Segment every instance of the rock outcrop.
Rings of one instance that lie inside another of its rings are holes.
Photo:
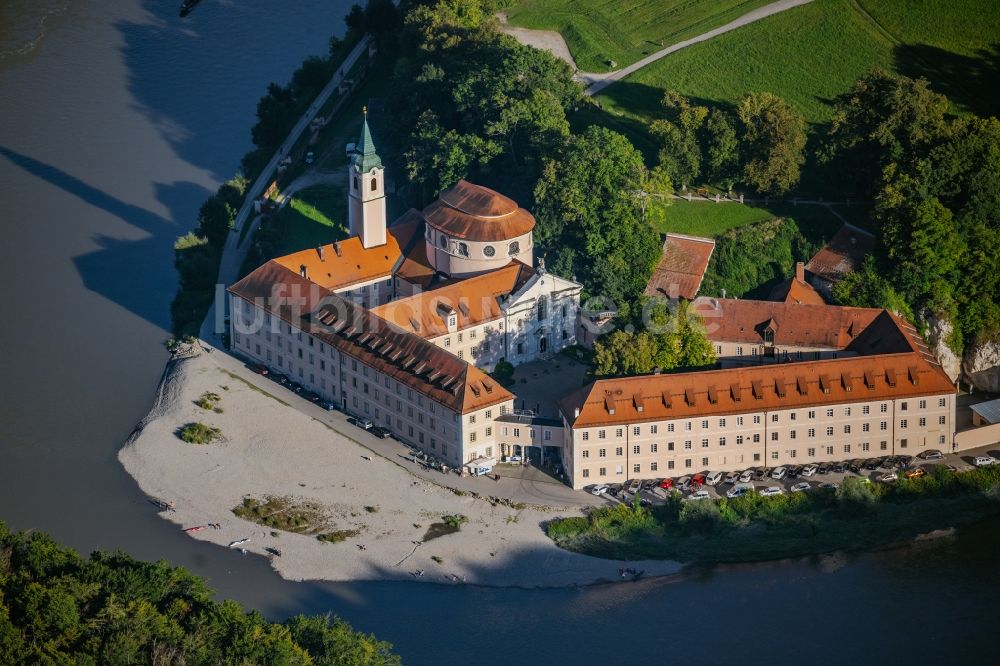
[[[963,380],[969,382],[978,390],[996,393],[1000,393],[1000,341],[994,340],[973,345],[966,349],[962,364]]]
[[[947,375],[954,383],[963,372],[962,359],[948,346],[947,341],[953,331],[953,327],[949,321],[937,318],[927,311],[920,313],[920,317],[926,325],[927,341],[932,351]]]

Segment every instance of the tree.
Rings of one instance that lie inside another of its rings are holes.
[[[635,300],[643,289],[659,256],[660,244],[651,226],[641,218],[638,193],[645,183],[646,171],[642,156],[624,136],[604,128],[590,127],[581,135],[573,137],[560,160],[548,160],[535,188],[536,218],[535,240],[552,256],[553,270],[566,277],[576,276],[591,295],[602,295],[620,304]]]
[[[701,106],[692,105],[688,99],[674,91],[666,91],[661,103],[667,117],[652,122],[651,132],[660,139],[661,145],[659,156],[660,168],[676,183],[680,183],[683,190],[701,175],[702,152],[699,134],[708,114],[708,108]]]
[[[877,270],[874,257],[868,254],[864,259],[859,270],[849,273],[833,286],[833,298],[838,304],[846,306],[887,309],[894,312],[910,321],[914,320],[912,309],[904,297],[897,292],[886,278]]]
[[[821,157],[827,163],[838,157],[837,171],[851,174],[856,188],[863,193],[871,193],[877,189],[883,169],[891,163],[911,160],[924,154],[945,130],[948,99],[931,91],[925,79],[912,79],[875,68],[858,79],[849,91],[835,98],[833,118]]]
[[[237,211],[232,207],[221,197],[217,195],[206,200],[199,210],[198,223],[199,232],[202,236],[206,237],[213,248],[220,250],[224,245],[229,233]]]
[[[801,167],[804,162],[804,150],[806,143],[805,121],[803,115],[775,94],[765,92],[749,94],[740,101],[737,111],[742,130],[741,141],[743,150],[744,180],[759,191],[774,194],[782,194],[792,188],[799,180]]]
[[[723,185],[730,191],[739,177],[739,141],[735,130],[728,114],[719,109],[713,109],[708,116],[705,126],[706,144],[706,162],[709,176],[713,181]]]

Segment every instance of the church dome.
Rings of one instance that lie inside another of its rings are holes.
[[[491,189],[460,180],[457,184],[441,193],[438,199],[424,209],[423,216],[428,226],[450,237],[477,242],[491,242],[512,240],[531,232],[535,225],[534,217],[510,198],[506,197]]]

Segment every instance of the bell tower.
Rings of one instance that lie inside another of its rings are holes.
[[[386,229],[387,225],[385,195],[384,168],[375,148],[367,120],[367,107],[365,107],[363,124],[360,137],[354,148],[348,168],[349,214],[349,234],[358,236],[365,249],[386,244]]]

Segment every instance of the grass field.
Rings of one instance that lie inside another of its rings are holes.
[[[771,0],[521,0],[505,10],[511,24],[527,28],[558,31],[563,35],[578,66],[582,71],[601,72],[610,70],[609,61],[615,61],[619,69],[658,50],[725,24],[757,7],[767,4]]]
[[[868,226],[868,211],[866,207],[837,205],[832,208],[819,205],[795,205],[788,203],[771,204],[767,206],[743,205],[732,203],[688,202],[675,199],[672,204],[649,212],[649,218],[656,230],[663,233],[670,232],[708,237],[715,237],[730,229],[779,217],[794,219],[803,233],[812,243],[819,245],[825,243],[838,230],[845,220],[863,227]]]
[[[904,3],[891,0],[817,0],[809,5],[798,7],[681,51],[652,64],[606,90],[598,99],[605,110],[645,120],[657,116],[663,89],[673,89],[710,105],[730,105],[749,91],[769,91],[778,94],[799,108],[810,123],[828,122],[832,111],[830,99],[847,89],[859,75],[878,65],[907,75],[928,77],[935,89],[952,97],[956,111],[984,111],[1000,107],[1000,58],[996,41],[1000,42],[1000,15],[984,0],[916,0]]]
[[[319,185],[302,190],[295,194],[287,206],[277,213],[274,220],[274,228],[277,233],[278,243],[277,254],[281,255],[327,243],[347,236],[346,212],[346,196],[341,187],[326,185]]]

